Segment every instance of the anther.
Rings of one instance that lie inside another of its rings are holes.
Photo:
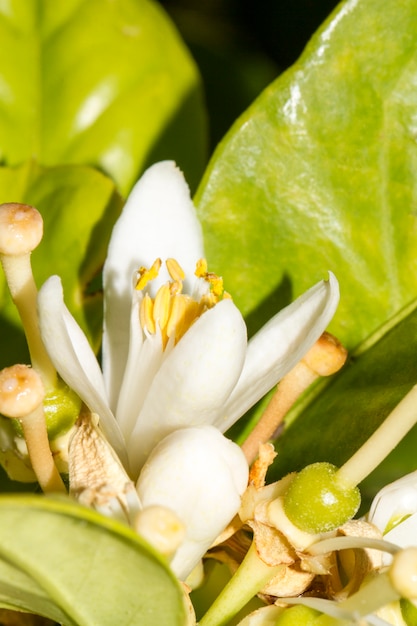
[[[33,470],[43,491],[48,492],[58,491],[65,492],[65,487],[54,462],[49,444],[43,407],[44,389],[40,376],[36,371],[28,366],[19,364],[2,370],[0,374],[0,411],[4,416],[19,420],[22,428]]]
[[[174,296],[182,293],[182,291],[183,285],[181,281],[173,281],[169,283],[170,296]]]
[[[146,330],[152,334],[155,334],[156,328],[154,319],[153,314],[154,303],[148,294],[145,294],[142,301],[140,305],[140,309],[139,313],[140,317],[140,323],[143,329]]]
[[[223,291],[223,279],[215,274],[211,273],[207,273],[206,276],[206,280],[209,282],[212,294],[217,298],[221,298]]]
[[[182,268],[176,260],[172,258],[168,258],[166,261],[166,266],[169,274],[174,281],[182,282],[185,278],[185,274]]]
[[[208,269],[208,267],[206,259],[199,259],[196,264],[195,275],[199,278],[204,278],[207,273]]]
[[[155,279],[158,275],[162,264],[161,258],[157,258],[154,262],[152,266],[148,269],[144,267],[139,268],[138,272],[137,281],[135,286],[136,290],[142,290],[150,281]]]
[[[158,291],[155,298],[154,302],[153,313],[153,318],[156,324],[158,324],[161,330],[165,329],[169,318],[171,296],[169,286],[164,284]]]
[[[173,298],[172,302],[171,311],[167,325],[166,331],[168,338],[175,334],[175,337],[180,329],[185,314],[186,306],[186,298],[180,295]]]
[[[33,366],[38,370],[46,387],[52,387],[56,380],[56,373],[42,342],[38,326],[37,309],[37,291],[32,272],[30,260],[31,253],[41,241],[43,232],[43,222],[40,213],[33,207],[27,205],[15,203],[0,204],[0,258],[12,298],[19,312],[25,332]]]

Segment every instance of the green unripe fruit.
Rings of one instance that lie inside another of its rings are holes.
[[[416,626],[417,622],[417,609],[415,605],[410,601],[405,599],[401,599],[400,604],[402,616],[407,626]]]
[[[316,534],[333,530],[346,522],[354,516],[360,506],[360,493],[358,487],[346,487],[337,480],[337,467],[329,463],[323,462],[310,465],[297,474],[291,483],[284,497],[284,510],[291,522],[303,531]]]
[[[43,402],[49,441],[53,441],[56,438],[65,433],[73,426],[79,415],[81,407],[81,401],[75,392],[71,389],[60,379],[55,388],[47,392]],[[23,437],[22,429],[18,420],[13,420],[12,424],[17,434]]]
[[[276,621],[274,626],[313,626],[317,617],[321,615],[319,612],[311,608],[301,605],[297,605],[290,608],[286,608]]]
[[[57,387],[46,395],[44,399],[44,408],[46,419],[49,440],[53,440],[57,437],[66,432],[73,426],[79,415],[81,407],[81,401],[75,392],[66,385],[63,381],[59,381]]]

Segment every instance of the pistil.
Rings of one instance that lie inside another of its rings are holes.
[[[394,409],[379,427],[357,451],[337,472],[337,479],[339,483],[351,486],[357,485],[372,472],[406,435],[417,422],[417,385],[415,385]]]
[[[27,365],[16,365],[5,369],[0,372],[0,411],[4,416],[19,420],[22,428],[33,470],[43,491],[48,492],[66,492],[65,486],[55,465],[49,444],[43,407],[43,401],[45,393],[42,381],[38,373]]]
[[[31,253],[41,241],[43,233],[43,223],[41,215],[35,208],[28,205],[13,203],[0,204],[0,258],[12,298],[18,310],[25,331],[31,359],[33,366],[39,373],[46,389],[53,387],[56,381],[56,372],[45,349],[39,332],[37,312],[37,290],[32,272],[30,258]]]

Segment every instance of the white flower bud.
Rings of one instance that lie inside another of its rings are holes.
[[[144,508],[153,505],[161,505],[174,511],[184,524],[186,531],[185,539],[177,551],[171,563],[172,570],[181,580],[185,580],[218,535],[233,517],[239,509],[241,496],[246,487],[248,478],[248,466],[240,447],[226,438],[215,428],[211,426],[185,428],[174,432],[161,441],[153,451],[142,471],[137,484],[137,490]]]

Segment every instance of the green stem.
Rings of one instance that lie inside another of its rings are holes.
[[[47,391],[51,389],[56,385],[57,379],[56,371],[47,353],[40,335],[37,312],[37,289],[33,277],[30,261],[30,253],[16,257],[2,256],[1,260],[12,298],[19,313],[24,328],[33,367],[37,370]]]
[[[198,626],[221,626],[226,623],[242,608],[274,577],[280,572],[285,565],[269,566],[262,561],[257,552],[253,541],[251,546],[239,568],[231,579],[200,621]]]

